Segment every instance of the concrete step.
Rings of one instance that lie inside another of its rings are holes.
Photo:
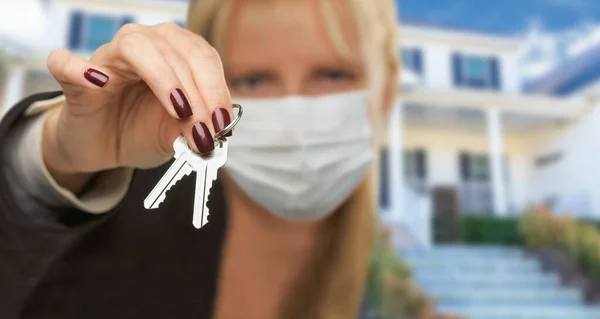
[[[445,313],[454,314],[462,316],[466,319],[600,319],[600,309],[597,307],[581,306],[546,306],[542,307],[536,306],[479,306],[475,307],[471,306],[454,306],[452,307],[440,307],[440,311]]]
[[[448,287],[459,288],[464,288],[475,287],[479,289],[509,288],[513,289],[528,288],[536,288],[547,289],[559,287],[560,281],[556,274],[539,272],[528,274],[517,273],[499,274],[492,276],[486,273],[435,273],[433,272],[423,273],[417,270],[414,274],[414,282],[424,289],[432,289]]]
[[[452,265],[469,264],[482,264],[486,265],[491,264],[497,264],[501,263],[506,264],[533,264],[537,265],[537,261],[533,258],[517,257],[488,257],[470,256],[468,257],[460,256],[401,256],[406,262],[416,264],[448,264]]]
[[[570,288],[563,288],[557,275],[552,273],[544,273],[535,259],[529,257],[518,247],[471,246],[448,245],[426,250],[413,248],[400,250],[402,257],[413,269],[415,283],[436,300],[438,308],[441,312],[460,315],[466,318],[485,319],[600,319],[600,307],[584,306],[581,290]]]
[[[472,257],[521,257],[525,255],[521,248],[508,246],[505,247],[501,246],[461,246],[443,245],[441,246],[436,246],[430,249],[416,248],[405,248],[399,249],[399,253],[403,256],[433,256],[466,257],[474,256]]]
[[[403,259],[417,262],[428,261],[458,262],[475,262],[483,260],[499,262],[500,261],[510,261],[508,262],[523,260],[535,260],[535,259],[522,255],[520,256],[516,255],[512,255],[502,256],[496,255],[484,256],[460,254],[455,255],[437,254],[405,255],[400,255]]]
[[[456,273],[485,273],[494,276],[498,274],[530,274],[539,273],[541,270],[539,265],[536,261],[530,260],[518,260],[499,262],[491,260],[482,259],[475,262],[466,262],[458,261],[452,262],[448,261],[446,262],[434,260],[432,261],[416,261],[406,260],[407,264],[412,267],[415,271],[423,274],[438,273],[438,272],[447,274]]]
[[[581,305],[583,302],[582,292],[574,289],[536,289],[532,288],[516,289],[482,289],[474,288],[464,289],[448,288],[426,289],[426,293],[437,300],[439,305],[448,306],[517,306],[521,305],[540,306],[554,306],[558,305],[573,306]]]

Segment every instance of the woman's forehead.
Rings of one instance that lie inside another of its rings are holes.
[[[224,59],[236,63],[250,62],[257,59],[266,60],[272,63],[283,63],[290,59],[313,59],[337,61],[348,60],[355,63],[363,58],[353,10],[349,5],[349,1],[342,0],[251,0],[249,1],[234,1],[222,38],[220,52]],[[336,41],[345,47],[347,52],[342,52]],[[324,6],[323,1],[329,2]]]

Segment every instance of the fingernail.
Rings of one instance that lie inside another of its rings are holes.
[[[176,89],[171,92],[170,98],[174,108],[179,118],[186,118],[192,116],[193,113],[190,105],[187,99],[181,90],[182,89]]]
[[[104,87],[110,78],[105,74],[95,69],[91,68],[90,68],[85,71],[84,76],[88,81],[95,85],[99,87]]]
[[[201,122],[194,124],[193,128],[192,133],[194,141],[200,153],[206,153],[211,152],[215,148],[214,144],[214,140],[209,130],[205,124]]]
[[[229,113],[226,109],[222,108],[215,110],[212,115],[213,126],[215,130],[215,132],[220,132],[228,126],[231,122],[230,114]],[[224,136],[228,137],[232,135],[231,131]]]

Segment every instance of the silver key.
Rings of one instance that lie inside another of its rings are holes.
[[[242,105],[234,104],[233,107],[238,109],[238,113],[236,117],[228,126],[215,135],[215,139],[217,143],[216,147],[210,155],[203,157],[191,150],[183,136],[178,137],[174,143],[175,157],[176,159],[143,202],[146,209],[156,209],[166,198],[166,194],[171,188],[174,185],[185,176],[190,175],[191,171],[196,171],[196,181],[192,223],[195,228],[200,228],[208,223],[209,210],[207,206],[208,197],[212,187],[212,183],[216,180],[218,169],[224,165],[227,160],[228,144],[225,137],[239,121],[243,113]]]
[[[174,185],[185,176],[189,175],[193,171],[193,167],[190,163],[190,156],[194,154],[189,148],[184,137],[180,136],[175,140],[174,145],[175,154],[174,156],[176,159],[149,194],[144,201],[144,207],[147,209],[156,209],[166,198],[166,192],[170,190],[173,185]]]
[[[208,223],[209,209],[207,205],[208,199],[213,182],[217,179],[217,175],[218,169],[224,165],[227,160],[228,144],[226,140],[220,140],[218,144],[210,157],[204,158],[198,156],[198,160],[203,162],[197,164],[196,176],[196,183],[194,203],[193,214],[193,226],[199,229]]]
[[[226,163],[227,158],[228,144],[226,140],[219,140],[218,144],[210,155],[203,157],[191,150],[185,141],[184,137],[180,136],[174,141],[175,157],[176,159],[143,202],[146,209],[156,209],[166,198],[166,194],[171,188],[174,185],[185,176],[190,175],[191,171],[196,171],[196,184],[194,200],[193,216],[193,220],[192,224],[198,229],[205,225],[208,221],[209,210],[206,204],[209,196],[213,181],[217,179],[217,170]]]

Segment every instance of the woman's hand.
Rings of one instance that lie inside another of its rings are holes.
[[[184,134],[191,148],[200,153],[210,152],[214,148],[213,135],[224,128],[231,120],[231,100],[224,76],[222,64],[218,54],[203,38],[172,23],[166,23],[155,26],[128,24],[118,31],[113,41],[100,47],[88,61],[61,49],[52,52],[48,58],[48,67],[53,76],[58,80],[66,97],[66,103],[51,112],[44,128],[43,153],[45,163],[52,175],[64,184],[69,184],[69,176],[84,176],[103,170],[119,167],[151,168],[162,164],[173,155],[173,142],[179,134]]]

